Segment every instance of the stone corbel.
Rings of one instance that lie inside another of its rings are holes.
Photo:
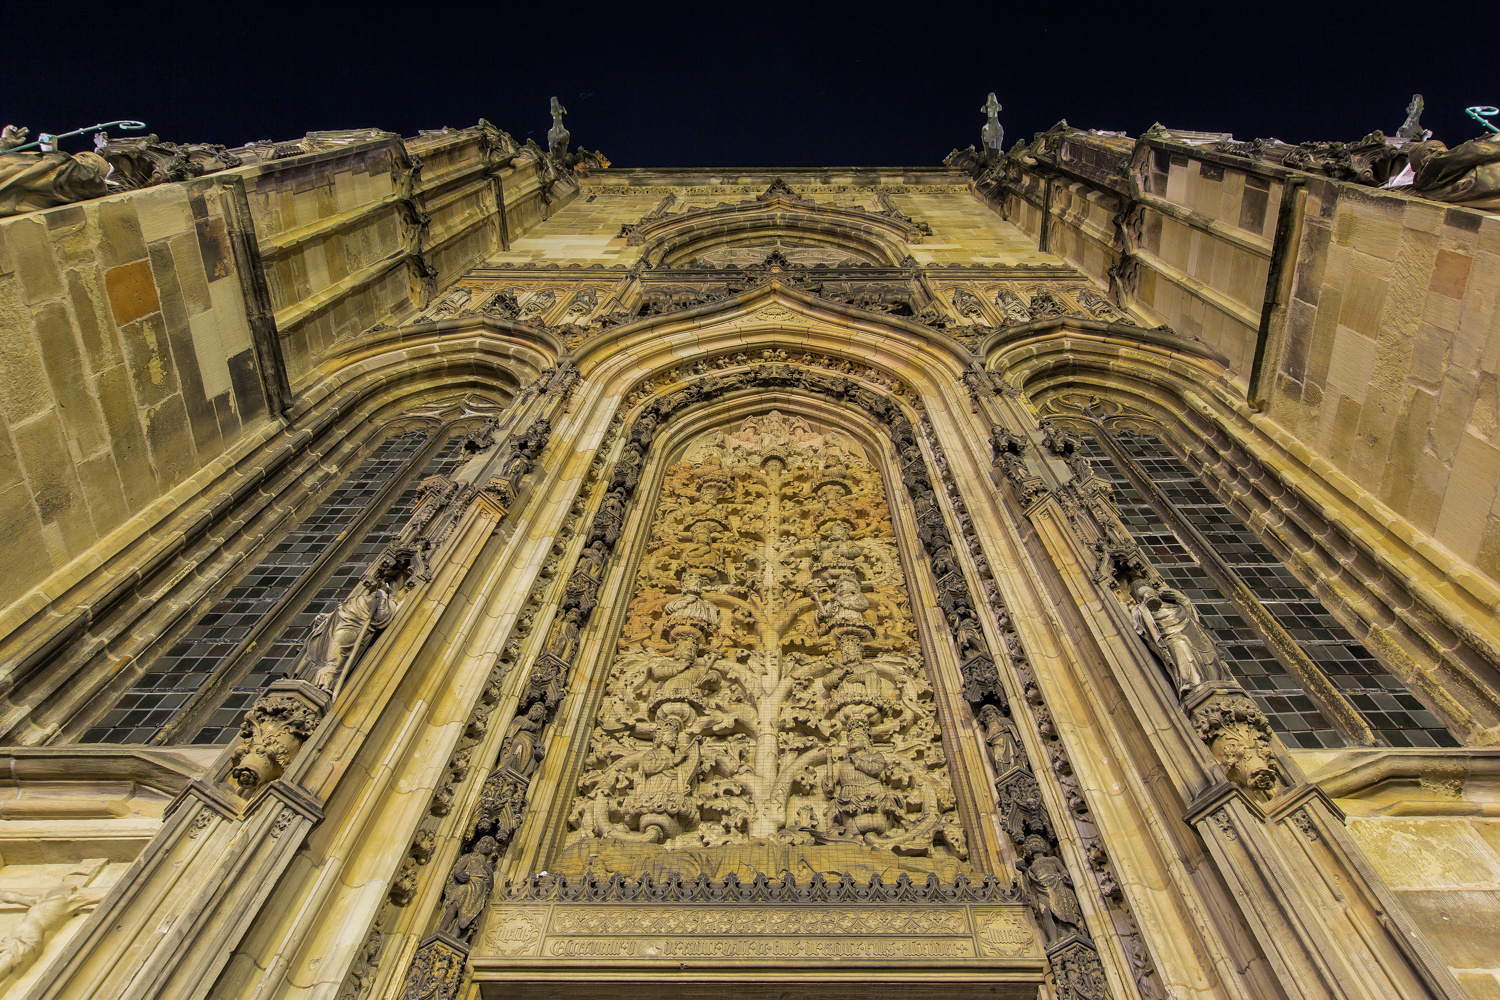
[[[230,775],[242,794],[248,796],[258,788],[280,777],[307,739],[321,722],[333,694],[306,680],[277,680],[253,705],[241,725],[241,733],[230,754]]]
[[[1256,801],[1270,801],[1288,784],[1287,779],[1276,759],[1272,741],[1273,735],[1268,720],[1246,693],[1236,684],[1205,684],[1185,697],[1182,704],[1196,731],[1230,779]]]

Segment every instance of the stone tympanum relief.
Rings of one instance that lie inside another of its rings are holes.
[[[694,852],[761,847],[822,849],[870,864],[917,857],[946,872],[967,855],[879,472],[853,438],[774,411],[697,437],[665,475],[660,503],[581,775],[564,859],[598,858],[622,844]]]

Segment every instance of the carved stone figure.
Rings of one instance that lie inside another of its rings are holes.
[[[108,190],[106,182],[112,168],[98,153],[35,152],[0,153],[0,216],[14,215],[105,195]]]
[[[982,326],[988,327],[990,323],[985,313],[983,304],[977,296],[967,290],[960,288],[953,291],[953,306],[963,316]]]
[[[554,621],[543,653],[565,663],[570,663],[577,649],[580,632],[579,622],[582,617],[577,609],[568,609]]]
[[[624,808],[627,817],[641,834],[651,841],[659,843],[677,836],[698,819],[699,809],[693,792],[700,753],[696,740],[690,738],[682,745],[680,720],[676,716],[667,715],[659,720],[651,748],[642,755],[638,765],[638,779],[634,791],[625,799]]]
[[[980,707],[977,718],[984,732],[994,770],[997,777],[1004,775],[1022,763],[1024,752],[1021,747],[1018,729],[1013,719],[994,706],[986,704]]]
[[[616,488],[607,493],[592,522],[592,531],[590,541],[597,539],[602,541],[611,550],[619,537],[623,526],[625,511],[626,490]]]
[[[595,539],[581,552],[573,573],[569,579],[563,601],[564,608],[577,608],[581,615],[587,616],[595,605],[595,597],[609,553],[603,539]]]
[[[443,906],[438,923],[438,931],[460,939],[467,939],[473,924],[488,903],[493,886],[493,860],[499,846],[493,837],[483,836],[470,850],[459,857],[450,871],[443,892]]]
[[[985,163],[992,164],[998,162],[1003,145],[1004,131],[998,120],[998,113],[1003,109],[998,101],[994,92],[990,92],[984,106],[979,110],[987,116],[987,121],[981,132],[981,145]]]
[[[1136,630],[1162,661],[1173,681],[1179,698],[1205,682],[1228,680],[1229,675],[1221,657],[1217,643],[1203,625],[1192,602],[1182,592],[1170,587],[1139,581],[1132,590],[1137,603],[1132,609]]]
[[[10,891],[0,891],[0,901],[28,907],[23,917],[0,941],[0,989],[7,987],[33,965],[44,949],[47,936],[55,933],[84,908],[98,903],[104,894],[103,890],[82,888],[65,881],[36,896]]]
[[[905,798],[895,783],[900,780],[888,756],[871,745],[869,726],[863,719],[855,718],[847,733],[847,744],[843,754],[836,757],[824,784],[824,792],[830,796],[830,826],[848,838],[865,840],[872,845],[891,828],[893,821],[905,812]]]
[[[1027,837],[1024,844],[1025,860],[1017,862],[1017,867],[1023,869],[1027,885],[1033,897],[1034,908],[1049,944],[1082,927],[1082,916],[1077,897],[1064,863],[1052,852],[1045,838],[1033,835]]]
[[[563,123],[563,116],[568,113],[555,96],[550,100],[550,112],[552,119],[552,125],[548,133],[549,152],[553,159],[560,164],[566,163],[570,134]]]
[[[308,678],[319,687],[331,692],[337,689],[363,651],[392,618],[397,608],[384,581],[362,580],[350,595],[333,610],[317,617],[292,669],[293,676]]]

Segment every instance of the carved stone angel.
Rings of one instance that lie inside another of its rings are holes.
[[[1142,581],[1135,586],[1133,594],[1138,602],[1131,611],[1138,632],[1163,663],[1172,679],[1179,697],[1204,683],[1224,680],[1229,676],[1216,642],[1203,625],[1192,602],[1182,592],[1173,588]]]

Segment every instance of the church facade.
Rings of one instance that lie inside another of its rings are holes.
[[[0,793],[0,988],[11,998],[442,998],[677,996],[964,996],[1139,999],[1500,997],[1500,217],[1219,137],[1155,128],[1139,139],[1060,126],[1004,154],[993,97],[982,143],[936,167],[797,171],[622,169],[570,146],[558,106],[547,150],[484,124],[417,135],[346,131],[231,151],[100,144],[130,190],[26,189],[0,221],[5,337],[0,732],[11,770]]]

